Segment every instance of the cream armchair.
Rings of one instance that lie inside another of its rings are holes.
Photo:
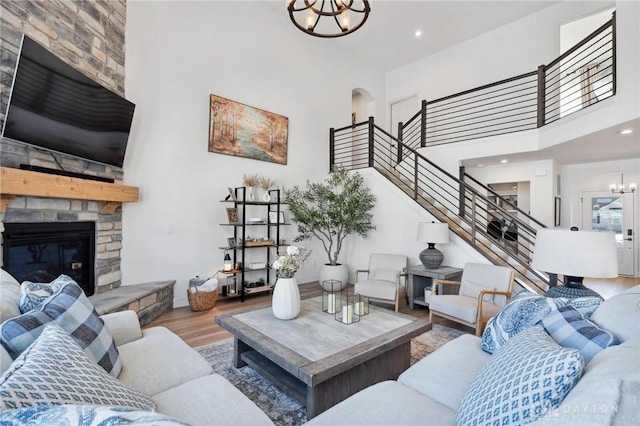
[[[481,335],[488,320],[497,313],[510,300],[515,274],[511,268],[487,264],[467,263],[464,267],[461,281],[436,280],[432,288],[432,294],[429,302],[430,318],[431,322],[434,316],[442,317],[474,328],[477,336]],[[458,295],[436,295],[438,285],[459,285]]]
[[[375,301],[394,304],[396,312],[399,308],[399,302],[401,294],[406,294],[406,284],[408,260],[408,256],[393,254],[370,254],[369,269],[356,271],[356,281],[354,292],[366,296]],[[366,273],[366,280],[359,281],[359,276]]]

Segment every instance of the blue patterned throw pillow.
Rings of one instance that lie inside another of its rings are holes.
[[[57,291],[64,285],[70,282],[76,282],[68,276],[63,274],[50,283],[36,283],[28,281],[24,281],[21,285],[20,310],[23,314],[40,306],[43,302]]]
[[[161,426],[190,426],[178,420],[161,414],[129,408],[123,408],[89,405],[48,405],[11,410],[7,410],[2,413],[2,421],[9,425],[63,425],[86,426],[130,425]]]
[[[602,299],[595,297],[586,297],[573,299],[563,298],[550,298],[528,292],[522,292],[513,299],[495,316],[489,320],[482,337],[481,347],[485,352],[492,354],[502,346],[511,338],[526,329],[538,323],[551,312],[565,305],[571,305],[584,314],[588,316],[598,307]]]
[[[476,377],[462,399],[457,414],[457,425],[519,425],[535,421],[551,410],[558,407],[580,378],[584,367],[584,361],[579,351],[561,347],[539,326],[534,326],[523,331],[511,339],[491,357]]]
[[[594,323],[584,317],[584,315],[572,306],[563,306],[551,313],[541,320],[541,324],[545,329],[557,343],[564,347],[574,348],[579,350],[583,356],[586,364],[599,352],[609,346],[614,344],[616,340],[613,334],[599,327]]]
[[[490,319],[486,327],[482,337],[481,347],[486,353],[492,354],[507,342],[512,337],[524,330],[536,324],[553,310],[557,309],[559,301],[563,304],[561,299],[556,299],[548,298],[530,293],[522,294],[512,300],[495,316]]]
[[[108,374],[87,357],[85,353],[70,335],[55,323],[50,323],[42,332],[38,339],[17,358],[0,378],[0,409],[5,410],[56,404],[86,404],[136,408],[140,410],[153,410],[155,405],[151,398],[143,393],[127,386]]]
[[[36,340],[48,323],[55,322],[68,332],[83,349],[89,358],[98,364],[115,377],[119,375],[122,368],[122,362],[112,337],[91,303],[82,290],[75,282],[71,281],[64,285],[36,309],[10,319],[0,325],[0,342],[14,359]]]

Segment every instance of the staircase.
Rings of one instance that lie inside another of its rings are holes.
[[[374,119],[330,130],[330,166],[351,170],[368,167],[374,168],[419,205],[440,221],[448,223],[451,231],[474,248],[492,263],[513,268],[516,273],[516,282],[526,289],[540,293],[546,292],[549,276],[530,267],[537,229],[545,225],[500,196],[487,186],[461,171],[457,178],[426,158],[419,150],[426,147],[477,139],[541,127],[616,94],[615,13],[611,19],[548,65],[541,65],[534,71],[428,102],[423,99],[421,109],[406,123],[399,123],[397,137],[376,126]],[[495,217],[504,218],[509,227],[505,229],[491,220]],[[508,212],[505,205],[518,213]]]
[[[390,181],[401,191],[441,222],[446,222],[453,233],[472,246],[492,263],[513,268],[516,273],[516,281],[523,287],[531,291],[542,293],[546,290],[548,279],[546,275],[530,267],[536,229],[531,223],[538,227],[545,226],[524,212],[517,216],[486,196],[490,188],[475,183],[471,184],[463,181],[444,170],[376,125],[372,117],[366,122],[331,131],[332,167],[336,166],[352,170],[371,166]],[[512,240],[492,237],[489,227],[494,211],[515,225],[516,236]]]

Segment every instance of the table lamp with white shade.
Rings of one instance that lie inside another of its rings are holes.
[[[562,229],[549,229],[545,228],[537,231],[536,239],[531,266],[535,269],[549,273],[564,275],[564,285],[551,286],[544,296],[551,297],[564,297],[573,298],[591,296],[600,296],[597,292],[589,289],[583,285],[583,277],[594,278],[614,278],[618,276],[618,269],[615,236],[613,232],[582,231]]]
[[[444,256],[439,250],[435,248],[435,244],[444,244],[449,243],[449,229],[447,223],[425,222],[419,222],[417,240],[428,244],[428,247],[421,252],[419,256],[422,263],[427,269],[437,269],[442,263]]]

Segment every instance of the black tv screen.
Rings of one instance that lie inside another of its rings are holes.
[[[27,36],[23,36],[22,44],[15,71],[13,85],[6,114],[3,130],[3,137],[106,164],[122,167],[135,105],[124,98],[99,84],[72,67]]]

